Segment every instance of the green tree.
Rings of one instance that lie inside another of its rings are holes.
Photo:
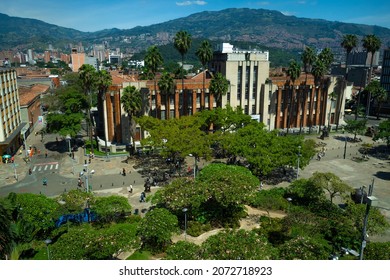
[[[202,245],[203,259],[220,260],[273,260],[278,259],[278,252],[268,241],[265,237],[257,234],[253,231],[248,231],[241,229],[239,230],[226,230],[215,235],[209,237]]]
[[[373,80],[365,87],[364,91],[368,93],[368,98],[372,97],[376,102],[378,107],[377,110],[377,118],[379,121],[379,116],[382,105],[386,102],[388,97],[387,90],[382,87],[381,86],[379,81],[375,80]]]
[[[132,139],[133,148],[133,154],[135,151],[135,141],[136,127],[136,123],[134,117],[139,115],[142,109],[142,99],[141,92],[133,86],[129,86],[125,87],[122,93],[121,102],[124,109],[127,113],[128,115],[130,126],[130,135]]]
[[[213,53],[210,42],[207,40],[203,40],[205,41],[202,41],[199,47],[196,52],[196,54],[203,67],[203,89],[201,97],[201,102],[200,107],[201,105],[201,110],[203,110],[205,106],[204,102],[205,90],[206,67],[208,63],[212,58],[213,57]]]
[[[124,223],[120,224],[113,224],[109,227],[95,228],[90,224],[83,224],[79,226],[69,228],[67,232],[63,233],[56,242],[51,245],[51,258],[57,260],[106,260],[113,259],[119,252],[139,248],[140,246],[140,241],[136,234],[137,232],[137,224],[129,223]]]
[[[330,202],[333,203],[333,198],[336,196],[344,196],[349,195],[350,192],[352,192],[353,188],[344,182],[337,176],[334,174],[329,172],[323,173],[319,172],[315,172],[309,180],[315,185],[322,188],[323,189],[328,192],[330,198]]]
[[[369,53],[371,54],[370,65],[370,71],[369,78],[368,82],[372,81],[371,80],[372,75],[374,54],[380,49],[381,45],[381,41],[376,35],[372,34],[370,35],[366,35],[362,40],[364,49]]]
[[[317,58],[323,62],[327,72],[328,70],[329,72],[330,67],[334,60],[334,56],[330,48],[324,48],[320,53]]]
[[[315,185],[314,182],[308,179],[299,179],[292,182],[288,189],[286,196],[290,197],[293,204],[307,206],[311,204],[319,203],[321,201],[325,199],[324,195],[323,190],[320,185]]]
[[[88,192],[88,193],[77,189],[75,190],[71,190],[60,195],[58,199],[58,201],[62,203],[61,204],[64,210],[62,211],[66,214],[79,213],[81,213],[87,205],[87,202],[92,203],[93,203],[95,198],[93,194],[94,193]]]
[[[175,82],[170,73],[164,72],[158,82],[158,85],[161,92],[165,99],[165,105],[166,119],[170,119],[170,100],[172,95],[174,95]]]
[[[146,130],[150,133],[150,137],[143,141],[153,146],[162,148],[162,155],[170,157],[174,159],[183,158],[191,154],[209,159],[211,156],[211,152],[209,138],[204,131],[200,129],[201,124],[197,122],[197,116],[185,116],[178,119],[173,119],[158,121],[151,120],[144,117],[139,119],[139,122],[142,128]]]
[[[149,247],[153,250],[159,251],[163,249],[170,243],[172,235],[178,232],[178,220],[176,216],[172,214],[167,210],[163,208],[154,208],[154,209],[146,213],[145,217],[140,221],[137,231],[137,233],[141,238],[144,247]]]
[[[381,41],[377,36],[372,34],[373,35],[366,35],[362,40],[364,49],[369,53],[371,54],[370,65],[370,70],[368,80],[368,82],[371,82],[373,70],[373,66],[374,54],[380,49],[381,45]],[[370,104],[371,98],[371,94],[369,91],[367,102],[367,108],[366,115],[369,116]]]
[[[377,140],[382,139],[387,145],[387,147],[390,147],[390,120],[386,120],[379,123],[378,132],[376,133],[375,134],[373,138],[374,141],[379,141]]]
[[[15,239],[16,243],[26,243],[31,241],[35,238],[43,240],[54,228],[55,222],[59,217],[61,215],[60,206],[55,200],[42,195],[30,194],[32,193],[14,194],[11,193],[8,197],[14,207],[14,212],[15,230],[16,234]]]
[[[320,238],[305,236],[299,236],[286,242],[279,247],[280,253],[280,258],[286,260],[327,260],[332,252],[332,249],[326,241],[326,240]]]
[[[71,135],[71,137],[75,137],[79,133],[81,129],[81,123],[84,117],[82,111],[88,108],[88,103],[85,97],[82,93],[78,92],[76,87],[70,86],[68,87],[62,88],[56,92],[56,100],[51,103],[50,112],[47,116],[47,131],[53,133],[58,133],[63,136]]]
[[[124,219],[127,214],[131,213],[131,206],[129,203],[127,198],[120,196],[111,196],[107,197],[98,197],[91,205],[91,209],[97,214],[99,222],[111,222],[115,221],[117,222]]]
[[[192,41],[191,35],[186,31],[180,30],[182,31],[177,32],[174,39],[174,46],[176,50],[180,53],[181,57],[181,70],[183,73],[184,69],[184,57],[185,55],[191,47]],[[182,76],[182,95],[184,96],[184,76]]]
[[[159,68],[163,63],[163,59],[161,54],[157,46],[156,47],[155,45],[148,48],[144,59],[146,68],[147,69],[149,70],[153,78],[155,95],[157,95],[157,87],[156,74]],[[156,102],[157,116],[158,118],[160,115],[161,105],[159,101],[157,104]]]
[[[301,65],[294,60],[290,60],[289,66],[287,70],[287,74],[290,78],[291,83],[293,84],[289,86],[292,87],[290,96],[289,101],[289,106],[287,120],[287,134],[289,133],[289,129],[291,125],[291,118],[293,114],[294,107],[295,93],[295,81],[300,77],[301,71]]]
[[[369,242],[366,247],[364,251],[364,255],[366,260],[389,260],[390,258],[390,242]]]
[[[166,259],[171,260],[200,260],[201,249],[200,246],[190,242],[184,241],[177,241],[179,242],[173,244],[167,248],[166,252],[167,256]]]
[[[7,257],[11,250],[13,239],[13,235],[11,229],[11,216],[9,211],[5,206],[5,201],[0,201],[0,259],[5,259],[5,255]]]
[[[221,107],[222,97],[222,96],[226,95],[227,91],[228,91],[229,83],[227,79],[220,73],[216,73],[212,79],[211,80],[209,87],[210,94],[214,96],[216,100],[217,106]]]
[[[348,82],[348,60],[349,56],[352,51],[357,45],[358,40],[356,35],[352,34],[347,34],[345,35],[344,35],[341,43],[341,47],[342,47],[345,49],[346,53],[346,73],[345,78]]]
[[[346,120],[347,125],[345,126],[345,130],[350,133],[353,133],[354,135],[354,140],[358,139],[357,138],[357,134],[362,134],[364,133],[366,129],[366,125],[367,121],[366,119],[362,120]]]
[[[301,60],[302,60],[304,66],[304,70],[306,74],[306,80],[307,78],[308,73],[311,73],[311,68],[317,57],[315,51],[316,50],[312,47],[306,47],[304,51],[301,56]]]
[[[91,65],[87,64],[83,64],[79,69],[79,77],[82,87],[84,93],[87,97],[89,100],[89,105],[87,109],[87,121],[89,128],[89,132],[90,142],[92,143],[93,132],[92,134],[93,126],[91,113],[92,101],[92,94],[96,87],[96,69]],[[94,148],[91,144],[91,149],[92,153],[94,152]]]

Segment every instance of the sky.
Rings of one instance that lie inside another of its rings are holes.
[[[244,8],[276,10],[288,15],[305,18],[325,19],[325,20],[374,25],[390,28],[390,1],[386,0],[288,0],[271,1],[219,0],[200,0],[196,1],[182,0],[75,0],[56,1],[49,0],[0,0],[0,12],[12,16],[37,19],[49,23],[82,31],[96,31],[111,28],[128,29],[138,26],[146,26],[188,16],[194,13],[205,11],[217,11],[229,8]]]

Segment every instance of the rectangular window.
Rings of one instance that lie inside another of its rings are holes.
[[[256,114],[256,106],[254,103],[252,106],[252,113],[253,115]]]

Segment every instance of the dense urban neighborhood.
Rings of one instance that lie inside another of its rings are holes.
[[[154,25],[149,34],[125,35],[124,31],[106,30],[92,41],[74,30],[68,41],[26,41],[24,45],[16,38],[4,49],[0,44],[0,157],[0,260],[367,260],[390,260],[390,52],[386,30],[375,33],[345,32],[328,45],[322,40],[301,43],[288,37],[292,43],[283,50],[283,43],[275,41],[268,49],[261,47],[269,40],[259,35],[247,40],[244,33],[232,40],[218,33],[201,36],[187,27],[163,32]],[[250,10],[239,10],[240,14],[257,12]],[[0,14],[3,21],[12,19]]]

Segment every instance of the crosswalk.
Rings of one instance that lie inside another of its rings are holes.
[[[57,162],[49,162],[51,163],[47,163],[35,164],[33,168],[32,167],[32,172],[38,172],[51,171],[58,170],[59,166],[59,163]]]

